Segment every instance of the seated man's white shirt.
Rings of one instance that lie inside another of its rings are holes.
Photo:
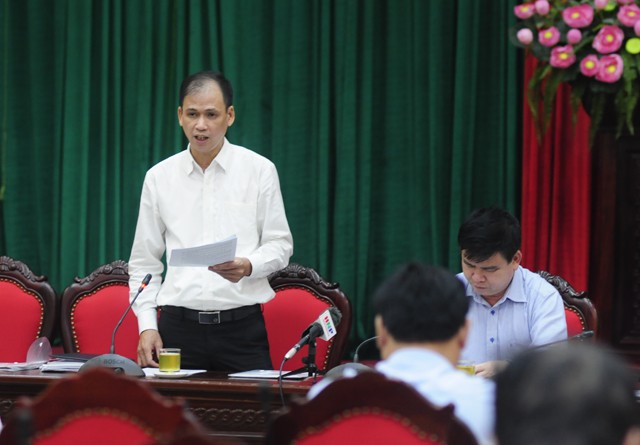
[[[556,289],[539,275],[520,266],[516,271],[512,281],[503,297],[492,307],[476,292],[461,272],[458,276],[465,284],[466,294],[470,299],[470,305],[467,317],[470,321],[470,330],[461,359],[479,363],[495,360],[509,360],[517,353],[529,347],[543,345],[567,338],[567,327],[563,301]]]
[[[468,426],[481,444],[494,444],[494,410],[495,386],[493,382],[479,377],[472,377],[456,368],[440,354],[423,348],[403,348],[391,354],[387,359],[380,362],[376,365],[376,369],[390,378],[402,381],[412,386],[434,405],[441,407],[452,403],[455,408],[455,415]]]

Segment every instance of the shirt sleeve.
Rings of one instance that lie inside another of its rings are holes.
[[[546,286],[542,286],[533,305],[531,315],[531,336],[532,346],[537,346],[563,340],[567,338],[567,327],[563,301],[557,290],[548,284],[548,290]]]
[[[133,309],[138,319],[139,332],[150,329],[158,330],[157,321],[157,305],[156,300],[161,284],[164,267],[162,260],[165,250],[165,228],[158,209],[157,200],[157,193],[153,176],[149,171],[145,177],[142,191],[138,219],[129,264],[129,275],[130,299],[134,298],[142,280],[147,273],[152,274],[152,280],[136,300]]]
[[[260,246],[248,256],[252,266],[251,278],[263,278],[274,272],[283,268],[288,264],[289,259],[293,253],[293,241],[287,220],[277,172],[274,164],[270,163],[261,172],[261,180],[260,194],[257,205],[257,227],[260,238]]]

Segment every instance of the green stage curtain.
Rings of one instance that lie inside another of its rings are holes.
[[[295,245],[294,261],[315,268],[326,280],[338,282],[354,304],[355,339],[372,334],[371,294],[377,285],[403,262],[415,259],[460,270],[456,238],[459,222],[475,207],[496,204],[516,212],[519,206],[520,107],[517,52],[508,41],[507,30],[514,21],[512,0],[219,0],[4,0],[2,10],[2,180],[6,185],[0,223],[2,252],[27,263],[38,274],[47,275],[59,293],[77,276],[83,276],[104,263],[129,257],[144,173],[154,163],[185,148],[186,141],[177,123],[178,85],[185,75],[203,69],[221,69],[235,86],[237,119],[228,138],[267,156],[277,164]]]

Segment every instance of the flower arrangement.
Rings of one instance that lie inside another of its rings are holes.
[[[595,133],[610,105],[614,108],[617,137],[626,129],[632,135],[634,131],[633,118],[640,95],[640,81],[638,77],[640,66],[640,0],[532,0],[515,6],[514,13],[520,20],[513,31],[513,40],[515,44],[528,50],[540,61],[529,82],[527,99],[534,118],[542,123],[541,132],[547,128],[559,83],[566,82],[571,85],[571,103],[575,114],[582,99],[591,117],[591,138]],[[542,117],[539,112],[542,103]]]

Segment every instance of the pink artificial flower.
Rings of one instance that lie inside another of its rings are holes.
[[[633,1],[635,0],[617,0],[617,3],[620,5],[627,5],[635,2]]]
[[[601,10],[605,8],[607,5],[609,1],[610,0],[595,0],[595,7],[597,10]]]
[[[623,32],[619,27],[611,25],[604,25],[595,37],[592,46],[601,54],[608,54],[619,50],[622,44],[624,36]]]
[[[518,41],[524,45],[529,45],[533,40],[533,34],[531,30],[527,28],[523,28],[518,31],[516,36],[517,36]]]
[[[583,75],[588,77],[592,77],[596,75],[598,71],[599,64],[598,57],[592,54],[587,56],[581,61],[580,66],[580,70]]]
[[[598,80],[607,83],[613,83],[619,80],[622,75],[624,66],[622,58],[617,54],[610,54],[602,57],[599,62],[599,68],[595,78]]]
[[[638,20],[640,20],[640,9],[637,5],[634,4],[630,5],[626,5],[621,7],[617,15],[618,19],[623,26],[633,27]]]
[[[583,4],[566,8],[562,13],[563,19],[567,25],[573,28],[583,28],[588,26],[592,23],[594,16],[594,10],[589,4]]]
[[[538,34],[538,40],[542,45],[547,47],[551,47],[557,44],[560,38],[560,33],[556,27],[551,27],[549,28],[540,30]]]
[[[636,35],[640,37],[640,20],[636,22],[634,26],[634,31]]]
[[[573,64],[576,59],[574,51],[572,45],[567,45],[565,46],[557,46],[552,49],[549,63],[552,67],[557,68],[567,68]]]
[[[525,4],[518,5],[514,7],[514,14],[520,19],[527,19],[531,17],[535,12],[535,7],[533,3],[523,3]]]
[[[543,16],[548,14],[550,9],[550,6],[548,0],[537,0],[534,5],[535,5],[535,9],[537,13]]]
[[[580,42],[582,38],[582,34],[580,30],[576,29],[572,29],[568,31],[567,35],[567,39],[568,43],[574,45]]]

